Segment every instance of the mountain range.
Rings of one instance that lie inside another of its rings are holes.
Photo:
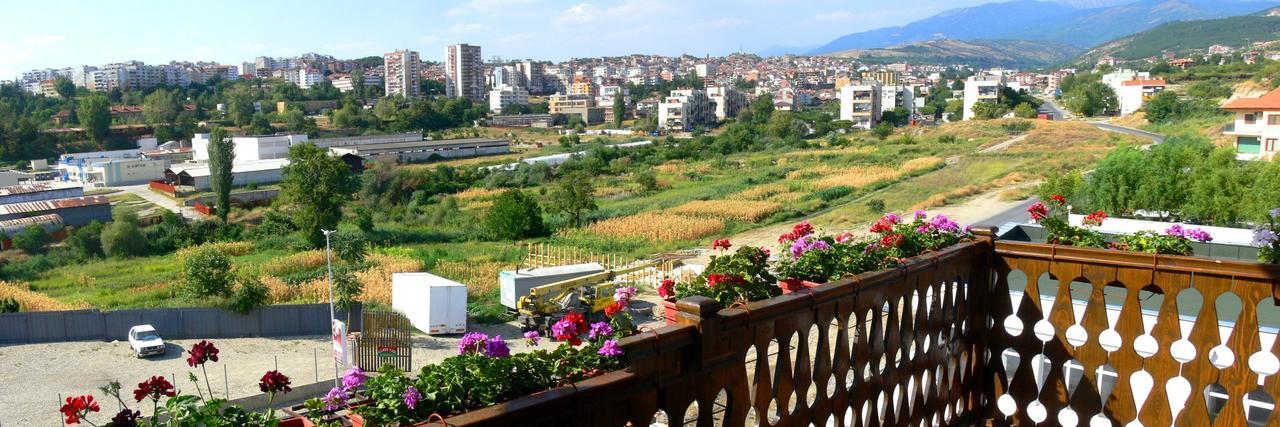
[[[1170,22],[1228,17],[1254,12],[1279,4],[1280,0],[1060,0],[1056,1],[1014,0],[945,11],[931,17],[904,25],[848,34],[818,47],[803,52],[811,55],[836,53],[859,49],[863,50],[908,46],[918,43],[941,39],[968,41],[979,40],[1003,40],[1046,41],[1086,49]],[[780,47],[768,49],[773,53],[799,53],[795,48]]]
[[[1045,41],[1009,40],[971,40],[938,39],[885,48],[867,49],[855,49],[829,54],[833,56],[856,58],[865,63],[879,63],[902,62],[933,64],[964,64],[977,67],[994,67],[998,66],[1019,68],[1036,67],[1066,62],[1074,58],[1084,50],[1076,46]]]
[[[1280,40],[1280,8],[1274,8],[1253,14],[1215,19],[1170,22],[1142,32],[1107,42],[1091,49],[1075,61],[1081,64],[1092,64],[1104,56],[1110,56],[1123,60],[1132,60],[1158,56],[1165,52],[1171,52],[1180,56],[1190,51],[1204,50],[1213,45],[1240,46],[1252,42]]]

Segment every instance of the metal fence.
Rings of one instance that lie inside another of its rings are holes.
[[[16,344],[50,342],[99,340],[105,341],[126,340],[128,330],[134,325],[151,324],[165,339],[199,339],[330,334],[329,309],[328,304],[303,304],[299,305],[277,305],[260,307],[245,314],[240,314],[219,308],[170,308],[111,311],[85,310],[45,312],[29,312],[0,314],[0,344]],[[349,325],[350,331],[359,331],[360,308],[358,304],[352,308],[354,325]],[[339,312],[337,318],[346,318],[345,312]]]

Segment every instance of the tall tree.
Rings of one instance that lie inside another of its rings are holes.
[[[168,91],[163,89],[159,89],[146,96],[143,102],[143,110],[144,116],[147,122],[154,125],[159,124],[170,124],[176,121],[177,117],[182,111],[182,105],[177,93]]]
[[[76,88],[73,82],[65,76],[60,75],[55,77],[54,82],[54,88],[59,97],[65,100],[70,100],[75,96]]]
[[[615,92],[613,103],[613,120],[615,128],[621,128],[625,117],[626,107],[624,100],[623,91],[620,89]]]
[[[342,208],[345,203],[351,200],[353,192],[357,190],[358,184],[354,178],[348,165],[340,159],[328,155],[327,151],[309,143],[300,143],[289,147],[289,164],[283,168],[282,197],[294,209],[293,220],[305,234],[309,244],[313,247],[320,247],[325,243],[321,229],[334,229],[342,217]]]
[[[573,219],[575,225],[580,226],[584,216],[597,208],[594,197],[594,188],[588,175],[580,171],[575,171],[560,179],[550,197],[551,210],[568,216]]]
[[[109,103],[106,97],[99,93],[96,93],[78,102],[77,111],[78,120],[91,140],[100,144],[104,142],[109,134],[109,130],[111,123],[111,119]]]
[[[216,214],[225,223],[231,207],[231,201],[230,194],[233,180],[232,167],[235,157],[234,148],[235,144],[233,139],[228,136],[224,128],[220,127],[215,127],[211,130],[208,151],[211,187],[217,198]]]
[[[227,91],[226,96],[226,106],[228,117],[238,126],[247,126],[252,122],[255,111],[254,104],[255,96],[247,86],[242,85],[238,85]]]
[[[365,78],[363,68],[357,68],[351,72],[352,89],[353,90],[355,98],[363,101],[365,96],[365,88],[364,90]]]

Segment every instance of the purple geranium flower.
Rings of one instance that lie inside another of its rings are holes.
[[[606,340],[598,351],[598,354],[610,357],[614,357],[621,356],[623,353],[621,349],[618,345],[616,340],[610,339],[611,340]]]
[[[1272,209],[1269,213],[1272,218],[1280,219],[1280,208],[1274,208],[1276,209]]]
[[[403,400],[406,406],[411,410],[415,409],[422,396],[415,387],[409,386],[406,390],[403,396]]]
[[[325,405],[325,409],[329,411],[335,411],[342,407],[348,398],[347,392],[343,388],[333,387],[326,395],[323,399]]]
[[[938,214],[932,218],[929,222],[930,227],[934,230],[951,233],[960,233],[961,229],[957,223],[944,215]]]
[[[1187,229],[1184,235],[1187,238],[1200,242],[1208,242],[1213,240],[1212,236],[1208,232],[1201,229]]]
[[[588,338],[592,340],[599,338],[611,336],[613,335],[614,331],[608,322],[602,322],[604,321],[591,324],[589,329]]]
[[[636,296],[637,292],[635,287],[629,286],[623,286],[616,289],[614,295],[614,301],[621,303],[625,303],[629,301]]]
[[[484,354],[489,357],[499,358],[508,357],[510,356],[510,352],[509,348],[501,336],[494,336],[484,342]]]
[[[469,353],[480,352],[484,344],[489,338],[486,334],[475,332],[471,332],[464,335],[458,344],[458,351],[460,355]]]
[[[927,218],[927,213],[923,210],[916,210],[914,213],[914,218],[917,220],[922,220],[926,218]]]
[[[349,392],[356,390],[364,384],[367,376],[359,366],[354,366],[344,374],[342,378],[343,390]]]
[[[1274,231],[1267,229],[1260,229],[1255,232],[1253,239],[1253,246],[1260,247],[1267,247],[1277,242],[1280,238]]]
[[[524,333],[526,345],[533,346],[537,346],[541,337],[539,331],[529,331]]]

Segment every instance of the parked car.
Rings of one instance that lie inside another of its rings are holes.
[[[128,339],[130,346],[137,357],[140,358],[153,355],[160,355],[166,352],[165,344],[160,336],[156,331],[153,326],[147,324],[132,327],[129,332]]]

